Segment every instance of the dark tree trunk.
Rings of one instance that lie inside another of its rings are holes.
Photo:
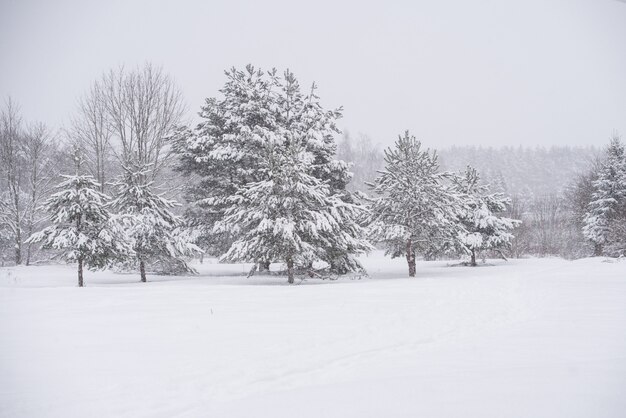
[[[476,260],[476,254],[474,249],[472,249],[471,252],[471,260],[470,265],[474,267],[477,265]]]
[[[259,272],[270,271],[270,264],[272,264],[268,261],[262,261],[258,263],[258,270]]]
[[[410,239],[407,241],[406,248],[406,257],[408,265],[409,271],[409,277],[415,277],[416,273],[416,265],[415,254],[414,250],[412,246],[412,242]]]
[[[16,186],[14,190],[15,195],[14,199],[15,217],[15,226],[16,224],[15,233],[15,264],[19,266],[22,262],[22,244],[21,225],[21,221],[19,213],[20,212],[19,197],[19,190]]]
[[[30,264],[32,249],[32,245],[30,242],[27,247],[26,264],[26,266],[29,266]],[[28,234],[29,238],[33,234],[34,230],[34,221],[32,218],[29,221]],[[35,202],[33,202],[34,206]]]
[[[292,259],[288,257],[287,262],[288,282],[289,284],[293,284],[294,282],[294,264]]]
[[[15,239],[15,264],[19,266],[22,262],[21,245],[21,232],[19,227],[18,227],[16,232]]]
[[[141,282],[145,282],[147,281],[146,277],[145,266],[144,260],[140,260],[139,263],[140,270]]]
[[[83,287],[84,283],[83,278],[83,262],[82,258],[79,258],[78,261],[78,285],[79,287]]]
[[[601,256],[602,254],[602,245],[598,243],[594,243],[594,256]]]
[[[28,244],[27,249],[27,253],[25,265],[28,266],[30,266],[31,254],[32,251],[31,244]],[[31,233],[29,236],[32,235]]]

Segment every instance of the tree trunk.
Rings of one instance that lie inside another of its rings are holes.
[[[19,266],[22,262],[22,254],[21,250],[22,246],[22,238],[21,234],[22,220],[20,216],[19,192],[19,186],[15,185],[13,189],[12,189],[15,195],[13,199],[15,212],[14,216],[15,228],[15,264]]]
[[[260,263],[259,261],[258,270],[259,272],[270,271],[270,262],[268,261],[261,261]]]
[[[32,248],[30,242],[27,247],[27,253],[25,265],[28,266],[30,266],[31,252]]]
[[[477,265],[476,260],[476,254],[474,249],[472,249],[471,252],[471,260],[470,265],[474,267]]]
[[[29,266],[30,264],[32,249],[32,244],[28,243],[27,249],[26,262],[26,266]],[[34,229],[34,220],[31,218],[29,221],[28,231],[28,235],[29,237],[33,235]]]
[[[289,284],[293,284],[294,282],[294,266],[292,258],[288,258],[287,261],[288,282]]]
[[[83,287],[84,283],[83,282],[83,261],[82,257],[80,258],[78,258],[78,285],[79,287]]]
[[[598,243],[594,243],[594,256],[601,256],[602,254],[602,245]]]
[[[409,271],[409,277],[415,277],[416,273],[416,263],[414,250],[412,246],[412,242],[410,239],[407,241],[406,248],[406,257],[408,265]]]
[[[147,281],[146,277],[145,266],[144,260],[140,260],[139,263],[140,270],[141,282],[145,282]]]
[[[19,265],[22,263],[21,244],[22,246],[21,240],[22,242],[20,226],[18,225],[15,235],[15,265]]]

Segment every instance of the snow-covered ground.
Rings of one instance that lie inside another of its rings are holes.
[[[149,277],[150,283],[138,283],[138,276],[87,272],[85,289],[75,287],[76,277],[73,266],[0,268],[0,416],[5,417],[488,417],[626,417],[626,261],[538,259],[501,261],[477,268],[449,267],[446,262],[418,263],[418,278],[407,279],[404,260],[389,260],[376,253],[364,259],[371,279],[332,281],[310,280],[289,287],[284,277],[243,277],[249,266],[204,264],[196,277]]]

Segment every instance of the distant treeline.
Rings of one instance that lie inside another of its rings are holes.
[[[601,149],[593,146],[577,147],[566,146],[538,147],[511,147],[454,146],[447,148],[437,149],[441,171],[463,172],[468,164],[480,171],[483,182],[491,184],[494,189],[511,195],[539,196],[563,195],[572,182],[589,170],[600,155]],[[383,167],[383,151],[384,147],[365,135],[353,135],[346,133],[338,143],[338,157],[352,164],[353,180],[350,186],[355,190],[367,191],[366,182],[372,181],[376,176],[376,171]]]
[[[584,187],[603,153],[601,148],[591,146],[583,147],[562,146],[542,147],[509,147],[454,146],[437,150],[441,171],[463,172],[468,164],[480,171],[482,181],[491,185],[492,190],[502,192],[511,197],[508,215],[524,221],[516,231],[512,246],[512,254],[517,257],[532,255],[539,256],[555,255],[571,258],[587,256],[593,253],[592,244],[582,234],[583,219],[590,196],[584,196]],[[383,166],[383,152],[385,148],[366,135],[352,135],[346,132],[338,144],[338,157],[352,164],[353,180],[350,185],[354,190],[368,192],[367,183],[372,181]]]

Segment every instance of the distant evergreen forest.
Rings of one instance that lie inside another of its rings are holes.
[[[588,172],[601,154],[601,149],[595,146],[577,147],[566,146],[538,147],[510,147],[455,146],[437,150],[441,170],[460,172],[469,164],[479,171],[483,182],[491,184],[492,188],[513,196],[518,195],[533,197],[564,194],[569,186],[582,174]],[[383,168],[383,151],[385,147],[376,143],[370,138],[364,135],[354,137],[346,133],[338,145],[338,157],[352,164],[353,180],[351,187],[355,190],[368,191],[365,183],[373,180],[376,176],[376,171]]]

